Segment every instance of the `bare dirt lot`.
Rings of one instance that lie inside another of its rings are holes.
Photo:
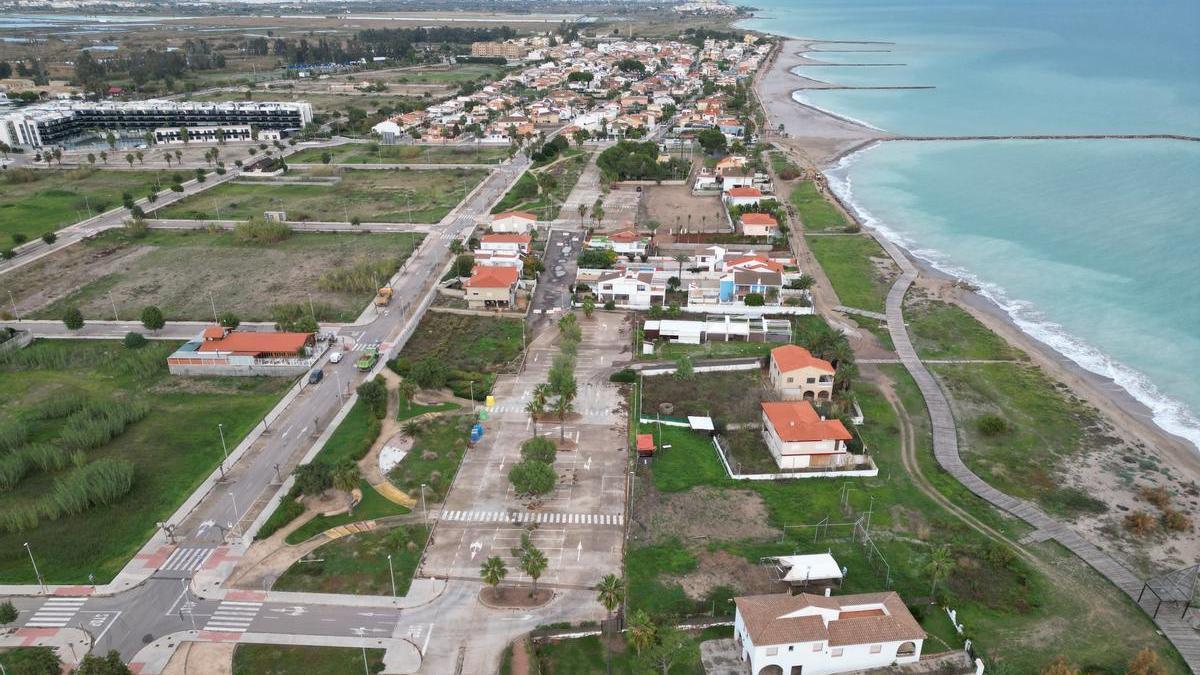
[[[408,234],[297,234],[272,246],[239,245],[231,233],[153,231],[145,237],[131,240],[115,232],[55,253],[0,278],[0,295],[12,291],[18,314],[35,318],[58,318],[67,305],[78,305],[86,318],[113,319],[113,304],[120,320],[135,319],[145,305],[158,305],[168,320],[211,320],[214,304],[218,312],[232,311],[245,321],[271,320],[271,307],[280,304],[308,304],[309,294],[319,321],[352,321],[371,299],[372,291],[346,292],[322,290],[320,279],[328,271],[391,257],[397,268],[413,244],[421,240]]]
[[[689,185],[681,186],[644,186],[639,213],[639,222],[644,223],[652,221],[660,223],[661,227],[656,233],[656,238],[665,244],[675,241],[671,235],[684,229],[690,232],[730,232],[723,206],[718,196],[693,196]]]
[[[752,539],[766,539],[778,536],[779,530],[768,525],[768,513],[765,503],[758,494],[748,490],[726,490],[704,486],[677,493],[662,493],[655,490],[647,490],[639,493],[639,500],[635,512],[635,531],[642,543],[655,544],[675,539],[690,541]]]

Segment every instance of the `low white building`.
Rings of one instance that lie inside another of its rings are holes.
[[[926,633],[911,614],[898,594],[891,592],[838,596],[780,593],[735,598],[734,638],[744,662],[749,662],[751,675],[824,675],[913,663],[919,660]]]
[[[497,233],[483,235],[480,240],[479,250],[487,252],[505,252],[523,255],[530,253],[532,237],[528,234],[518,234]]]
[[[491,231],[496,233],[527,234],[536,226],[537,219],[535,215],[527,212],[517,211],[510,211],[493,215],[490,224]]]
[[[623,273],[613,272],[601,275],[592,289],[600,304],[612,302],[619,306],[637,309],[647,309],[653,305],[661,305],[665,296],[666,285],[655,281],[653,273],[628,271]]]
[[[612,250],[620,255],[641,255],[647,253],[651,240],[650,235],[643,235],[630,228],[610,235],[593,235],[587,242],[587,248]]]

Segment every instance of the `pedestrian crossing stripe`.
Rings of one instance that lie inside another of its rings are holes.
[[[525,414],[526,412],[523,405],[503,404],[488,408],[489,412],[494,413],[520,413]],[[592,417],[609,416],[615,414],[611,410],[604,408],[599,409],[594,409],[576,410],[575,413],[585,417]]]
[[[198,548],[185,547],[174,550],[159,569],[165,571],[198,571],[215,549],[211,548]]]
[[[603,514],[548,512],[469,511],[449,510],[442,513],[440,517],[445,521],[470,522],[509,522],[574,525],[602,525],[623,526],[624,519],[622,514]]]
[[[218,632],[236,632],[241,633],[246,632],[264,603],[256,602],[222,601],[214,613],[205,625],[203,630]]]
[[[58,628],[65,627],[80,610],[88,598],[84,597],[52,597],[47,600],[32,616],[25,626],[30,627],[39,627]]]

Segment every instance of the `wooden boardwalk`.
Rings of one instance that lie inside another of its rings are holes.
[[[916,382],[926,402],[932,425],[935,458],[940,465],[975,494],[997,507],[1021,519],[1037,529],[1029,536],[1032,541],[1055,540],[1086,562],[1136,603],[1143,586],[1143,580],[1119,562],[1079,535],[1067,525],[1052,518],[1035,505],[1003,493],[986,483],[965,465],[960,456],[955,422],[949,402],[935,379],[918,356],[909,338],[903,316],[903,299],[908,289],[918,276],[918,270],[897,246],[872,232],[874,236],[901,268],[902,273],[890,290],[886,300],[887,326],[899,358]],[[1178,608],[1173,605],[1162,607],[1154,621],[1179,652],[1193,672],[1200,672],[1200,636],[1178,613]],[[1154,610],[1152,595],[1140,607],[1151,616]]]

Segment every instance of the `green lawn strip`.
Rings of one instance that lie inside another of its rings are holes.
[[[273,590],[286,591],[372,595],[390,595],[392,591],[387,555],[391,555],[397,595],[402,596],[408,592],[414,573],[427,539],[428,531],[423,525],[417,524],[350,535],[320,546],[309,557],[320,562],[295,563],[274,583]]]
[[[777,151],[769,152],[769,157],[772,169],[777,174],[790,173],[799,174],[800,170],[798,166],[787,157],[784,153]]]
[[[444,402],[436,404],[424,405],[413,402],[409,403],[401,401],[398,407],[397,421],[404,421],[430,413],[439,412],[446,412],[459,409],[461,406],[454,402]]]
[[[803,180],[796,184],[790,195],[791,202],[800,218],[805,230],[809,232],[838,231],[846,229],[849,223],[842,213],[818,191],[813,182],[809,180]]]
[[[31,170],[24,171],[11,170],[0,177],[0,250],[12,245],[11,235],[22,234],[32,239],[87,218],[98,214],[121,205],[123,192],[129,192],[136,200],[145,197],[156,183],[165,188],[171,184],[174,171],[81,169],[75,170]],[[109,164],[124,164],[124,153],[109,151]],[[180,171],[183,181],[194,177],[194,173]],[[36,179],[29,182],[22,182],[26,176]]]
[[[208,220],[219,218],[240,220],[262,216],[265,211],[285,211],[291,221],[325,221],[346,222],[356,217],[365,222],[393,222],[436,223],[464,198],[487,174],[483,169],[455,169],[413,170],[409,169],[367,170],[342,169],[334,174],[342,179],[336,184],[225,183],[153,213],[155,218]]]
[[[29,583],[36,580],[22,544],[28,542],[48,583],[86,583],[91,572],[99,584],[108,582],[152,535],[156,522],[165,520],[217,465],[223,456],[217,425],[222,423],[228,447],[232,450],[275,404],[291,381],[281,378],[175,378],[166,373],[165,358],[179,343],[154,343],[134,353],[156,367],[136,374],[116,365],[131,355],[118,341],[38,341],[20,353],[22,358],[64,359],[65,365],[17,370],[0,363],[0,417],[25,419],[44,401],[80,392],[96,402],[136,397],[150,404],[150,413],[108,443],[85,454],[89,462],[102,458],[124,459],[135,463],[134,489],[117,502],[53,521],[42,521],[33,529],[17,532],[0,532],[0,583]],[[65,476],[71,468],[55,472],[32,471],[11,491],[0,493],[0,510],[32,502],[51,490],[55,480]],[[56,440],[63,419],[31,422],[32,441]]]
[[[1037,367],[1019,363],[995,363],[991,364],[935,364],[931,368],[949,394],[958,424],[961,453],[966,464],[985,481],[1007,494],[1035,501],[1051,513],[1068,517],[1085,512],[1103,512],[1108,507],[1078,488],[1063,487],[1058,477],[1059,465],[1112,442],[1097,428],[1098,414],[1080,401],[1070,399]],[[989,435],[979,428],[984,415],[998,416],[1006,422],[1008,430]]]
[[[905,318],[915,348],[922,359],[979,359],[1014,360],[1022,357],[1019,351],[1015,350],[1001,337],[994,333],[963,309],[953,304],[925,299],[913,299],[911,295],[906,299]]]
[[[766,357],[772,349],[783,343],[767,342],[750,342],[738,340],[732,341],[710,341],[699,345],[679,343],[663,343],[658,345],[654,354],[641,354],[639,349],[640,358],[647,360],[674,360],[686,356],[692,359],[725,358],[742,357]]]
[[[396,468],[390,472],[389,478],[394,485],[414,497],[420,495],[422,483],[426,485],[425,496],[430,503],[443,501],[465,452],[472,418],[466,415],[448,415],[422,422],[412,448]]]
[[[395,145],[391,146],[375,144],[349,143],[326,148],[308,148],[288,157],[288,162],[294,164],[312,164],[323,163],[324,155],[329,154],[332,164],[387,164],[392,163],[433,164],[492,164],[507,157],[507,146],[445,146]]]
[[[159,306],[167,320],[211,320],[214,301],[221,311],[232,311],[244,321],[272,321],[272,307],[281,304],[302,305],[307,313],[309,298],[319,321],[353,321],[374,296],[374,289],[338,290],[322,286],[321,276],[345,268],[380,264],[383,272],[395,273],[423,236],[399,233],[342,234],[326,233],[295,233],[283,241],[267,246],[245,245],[229,232],[151,230],[144,238],[130,240],[120,232],[107,232],[80,245],[96,259],[150,249],[122,268],[93,280],[31,314],[32,318],[59,318],[67,307],[78,306],[87,318],[111,319],[113,302],[121,318],[135,317],[147,305]],[[38,291],[38,281],[57,263],[53,255],[0,279],[0,290],[12,290],[18,301]],[[200,285],[213,294],[198,293],[193,290]],[[309,261],[310,265],[295,265],[297,260]]]
[[[241,644],[236,647],[233,660],[233,675],[306,675],[318,673],[363,673],[363,650],[356,648],[286,645]],[[370,673],[382,672],[384,667],[383,658],[386,650],[379,648],[366,649],[367,666]]]
[[[577,154],[556,163],[545,170],[555,177],[556,183],[548,194],[539,191],[537,180],[532,172],[527,171],[492,209],[492,214],[515,210],[525,211],[537,214],[540,220],[552,220],[558,217],[561,206],[576,184],[587,163],[587,154]],[[564,217],[578,217],[578,212]]]
[[[332,516],[317,515],[287,536],[285,542],[292,545],[298,544],[326,530],[347,524],[409,513],[409,509],[393,503],[378,493],[365,480],[360,482],[359,488],[362,492],[362,500],[355,506],[353,511]]]
[[[807,244],[831,283],[841,303],[846,306],[870,311],[883,312],[890,281],[880,271],[872,258],[887,259],[886,253],[874,240],[866,236],[806,236]]]

